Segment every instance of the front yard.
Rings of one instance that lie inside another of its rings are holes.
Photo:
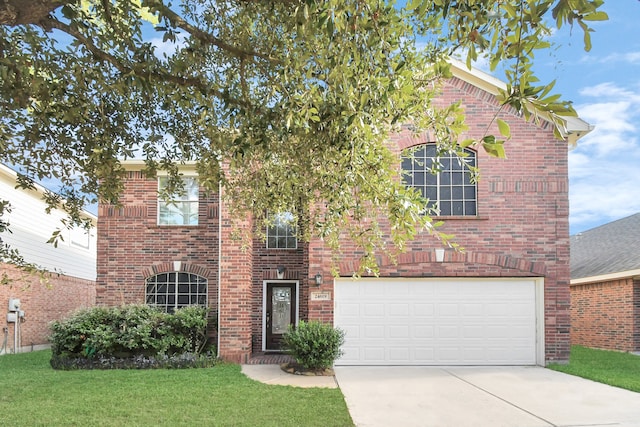
[[[340,389],[308,389],[268,385],[251,380],[242,374],[238,365],[222,364],[206,369],[156,370],[101,370],[55,371],[48,365],[51,354],[48,350],[30,353],[4,356],[0,358],[0,425],[25,426],[39,425],[143,426],[155,425],[230,426],[353,426]]]
[[[592,349],[579,346],[572,346],[569,364],[565,365],[552,364],[548,366],[550,369],[578,376],[614,386],[637,392],[640,392],[640,355],[610,351]]]

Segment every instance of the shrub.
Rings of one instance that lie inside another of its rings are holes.
[[[301,321],[295,329],[291,324],[283,338],[285,346],[291,353],[297,362],[307,369],[316,370],[326,369],[332,366],[336,359],[343,354],[340,348],[344,342],[344,331],[343,331],[328,324],[317,321]]]
[[[67,365],[58,360],[68,358],[72,359],[107,360],[111,358],[122,359],[141,358],[145,360],[150,357],[156,360],[166,360],[166,357],[184,354],[193,354],[196,360],[207,344],[207,309],[200,307],[186,307],[178,310],[173,314],[167,314],[147,305],[128,305],[120,307],[96,307],[79,311],[64,321],[56,321],[51,324],[51,337],[53,358],[62,366]],[[80,366],[84,363],[76,363]]]

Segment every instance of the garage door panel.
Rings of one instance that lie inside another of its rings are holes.
[[[346,331],[345,354],[336,363],[346,365],[471,365],[536,364],[536,338],[535,279],[466,279],[456,280],[414,279],[362,279],[357,281],[337,280],[335,287],[335,324]]]

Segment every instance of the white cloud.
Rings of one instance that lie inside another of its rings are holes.
[[[185,41],[187,37],[187,33],[176,33],[176,41],[163,41],[163,37],[152,37],[149,41],[155,48],[155,54],[158,58],[163,59],[171,56],[180,48],[185,47]]]
[[[595,126],[595,130],[580,141],[577,148],[569,154],[570,189],[571,214],[570,218],[572,233],[582,231],[625,216],[640,212],[640,141],[637,136],[640,120],[640,90],[635,90],[610,83],[605,83],[583,89],[580,94],[587,99],[594,99],[593,103],[587,103],[576,107],[581,117]]]
[[[633,64],[640,64],[640,52],[627,52],[625,53],[613,53],[604,57],[598,60],[599,62],[604,63],[619,62],[623,62]]]

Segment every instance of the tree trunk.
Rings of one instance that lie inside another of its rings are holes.
[[[32,24],[39,25],[47,18],[49,14],[62,5],[75,2],[72,0],[0,0],[0,25],[16,26],[19,25]]]

